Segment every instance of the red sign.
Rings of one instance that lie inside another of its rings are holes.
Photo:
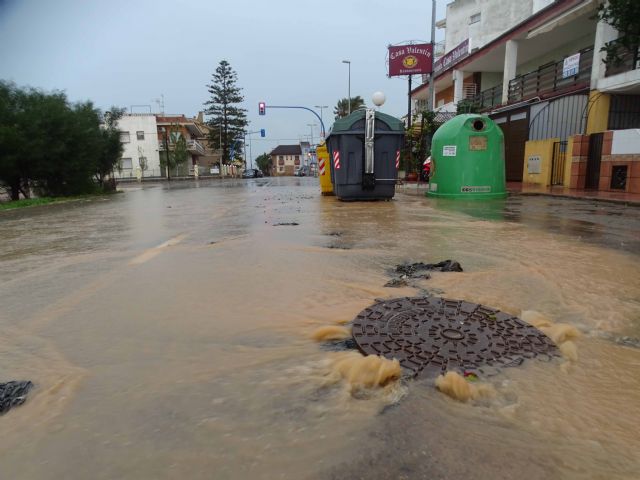
[[[389,62],[389,76],[395,76],[421,74],[431,73],[433,60],[431,44],[414,44],[416,45],[388,46]]]
[[[469,54],[469,42],[467,38],[455,48],[451,51],[436,61],[433,69],[434,71],[434,76],[438,76],[442,72],[450,68],[463,59]]]

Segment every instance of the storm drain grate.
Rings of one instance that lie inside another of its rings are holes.
[[[406,297],[380,301],[360,312],[353,322],[352,333],[359,350],[366,354],[380,355],[391,359],[396,358],[409,375],[429,377],[451,370],[462,372],[468,371],[484,373],[482,367],[503,367],[520,365],[527,358],[540,357],[548,360],[560,354],[548,336],[516,317],[492,308],[464,301],[431,296],[427,297]]]

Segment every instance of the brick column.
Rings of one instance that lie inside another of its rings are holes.
[[[571,163],[571,173],[570,188],[575,189],[584,189],[586,182],[586,170],[589,145],[589,135],[575,135],[573,139],[573,143]]]

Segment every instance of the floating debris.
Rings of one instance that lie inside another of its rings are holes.
[[[276,223],[272,225],[274,226],[297,226],[300,224],[296,222],[279,222],[281,223]]]
[[[407,276],[405,276],[398,278],[394,278],[387,282],[384,286],[385,287],[394,288],[398,288],[408,286],[408,281],[406,277]]]
[[[445,260],[438,263],[432,264],[420,262],[409,264],[408,263],[397,265],[395,271],[401,275],[405,275],[411,278],[421,278],[424,276],[423,272],[428,271],[455,272],[462,272],[463,270],[459,262],[451,260]],[[429,278],[427,274],[426,278]]]
[[[620,337],[616,337],[614,341],[618,344],[621,345],[634,348],[640,348],[640,339],[628,336],[622,336]]]
[[[325,341],[320,344],[320,348],[327,351],[343,351],[356,350],[357,346],[353,338],[347,338],[347,339],[336,341]]]
[[[430,271],[453,272],[462,272],[463,270],[459,262],[451,260],[446,260],[434,264],[419,262],[411,264],[407,263],[396,265],[395,269],[391,272],[392,278],[384,287],[396,288],[404,286],[415,286],[411,280],[422,279],[427,279],[431,278]]]
[[[26,400],[27,394],[34,384],[30,381],[11,381],[6,383],[0,383],[0,414],[4,414],[12,408],[23,404]]]

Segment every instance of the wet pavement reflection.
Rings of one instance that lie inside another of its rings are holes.
[[[640,416],[640,349],[633,346],[640,333],[640,208],[555,198],[517,196],[485,203],[444,201],[403,194],[389,202],[347,203],[320,196],[316,178],[264,178],[252,180],[199,181],[124,186],[118,195],[0,213],[0,359],[4,380],[29,379],[36,384],[25,404],[1,418],[0,457],[3,478],[219,478],[223,479],[324,478],[639,478],[637,420]],[[331,369],[339,352],[329,352],[310,337],[319,327],[346,323],[377,298],[420,295],[428,292],[487,305],[515,314],[528,309],[580,329],[577,361],[531,362],[487,378],[498,394],[493,398],[471,403],[459,403],[437,392],[432,380],[402,381],[356,393]],[[435,262],[451,258],[463,264],[463,273],[436,272],[413,287],[385,288],[390,267],[403,262]],[[625,346],[615,342],[622,337],[630,339]]]

